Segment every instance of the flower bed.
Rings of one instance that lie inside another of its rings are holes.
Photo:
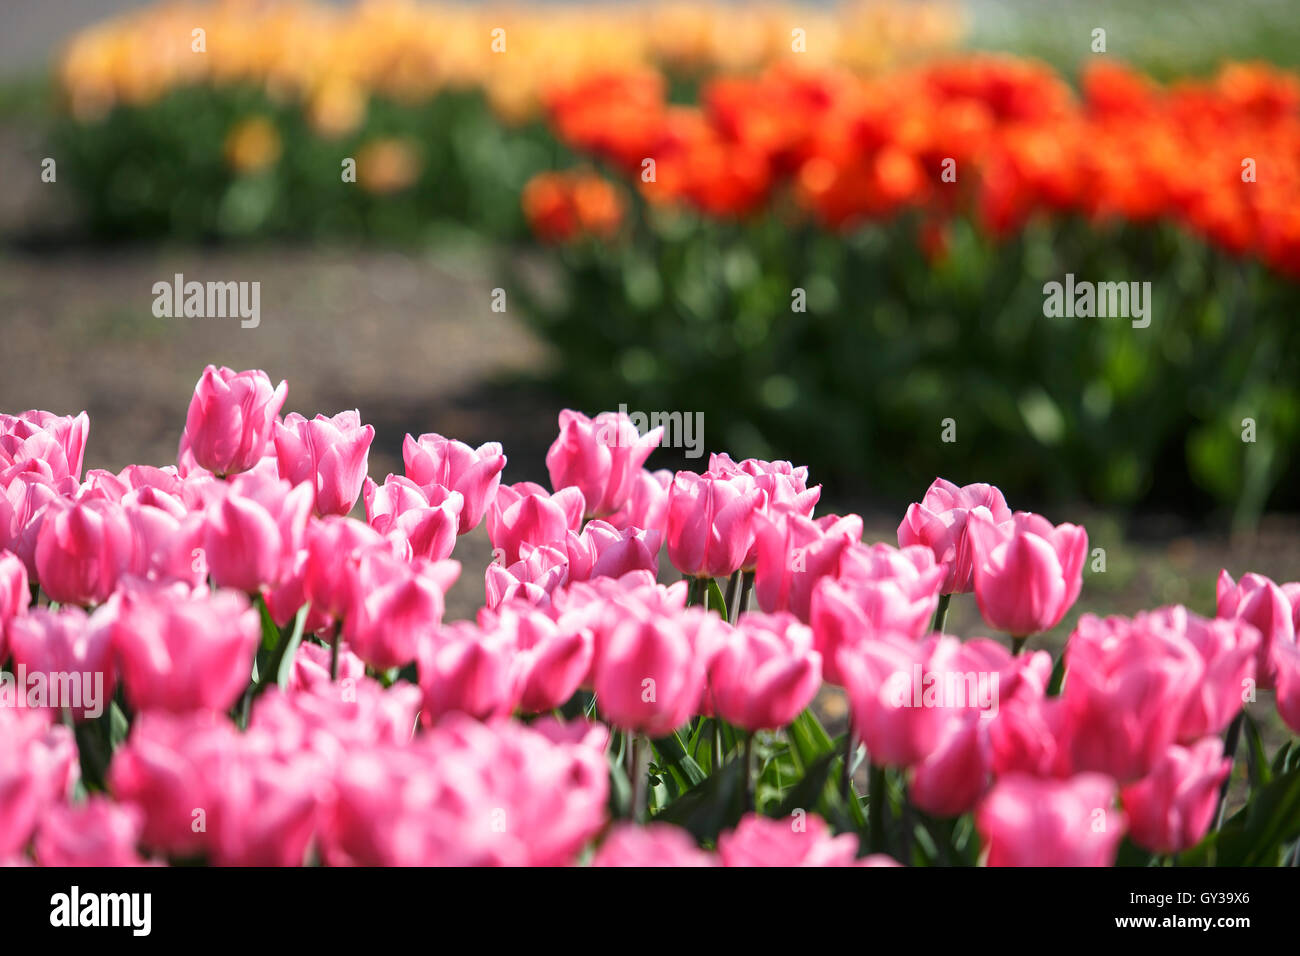
[[[507,458],[496,443],[474,448],[432,433],[405,438],[404,473],[377,483],[366,474],[373,431],[356,414],[280,416],[287,393],[263,372],[208,368],[195,389],[174,465],[83,471],[89,421],[34,411],[0,417],[0,635],[0,861],[83,866],[202,861],[217,864],[793,865],[1274,864],[1295,856],[1300,835],[1300,750],[1291,739],[1267,754],[1256,721],[1274,701],[1283,722],[1300,732],[1300,651],[1294,628],[1300,585],[1222,573],[1214,620],[1171,606],[1124,619],[1083,615],[1059,659],[1034,645],[1078,601],[1090,555],[1084,528],[1009,509],[998,488],[938,481],[905,513],[894,543],[863,543],[861,518],[817,513],[820,489],[801,466],[712,455],[706,473],[646,471],[662,430],[640,434],[628,415],[563,412],[546,463],[552,486],[502,483]],[[444,594],[461,571],[455,544],[484,522],[495,553],[484,573],[486,602],[474,621],[444,622]],[[852,716],[850,732],[832,740],[810,708],[825,685],[844,688]],[[943,633],[951,596],[975,601],[994,639]],[[1246,765],[1244,807],[1220,809],[1235,757]],[[684,580],[658,583],[671,566]],[[361,498],[366,520],[347,516]]]
[[[109,235],[294,236],[365,234],[408,241],[426,234],[433,220],[447,220],[498,236],[522,235],[516,198],[529,175],[545,166],[556,145],[535,123],[541,96],[552,83],[632,64],[662,67],[686,85],[717,70],[752,68],[792,54],[792,31],[804,31],[812,58],[858,70],[876,69],[951,45],[960,28],[947,5],[880,2],[809,8],[777,4],[747,7],[742,27],[734,25],[730,4],[553,5],[497,7],[379,0],[342,7],[327,4],[218,2],[166,3],[129,12],[89,28],[70,40],[54,71],[66,118],[54,135],[55,151],[93,229]],[[355,160],[356,179],[342,179],[342,159]]]
[[[796,454],[841,488],[868,472],[881,492],[901,496],[921,476],[958,468],[971,477],[997,470],[1006,486],[1034,500],[1072,500],[1230,510],[1245,527],[1265,506],[1295,507],[1293,446],[1300,435],[1292,322],[1300,273],[1300,78],[1259,65],[1227,65],[1216,78],[1160,86],[1134,71],[1100,60],[1084,73],[1079,96],[1051,69],[1031,61],[985,54],[867,77],[778,66],[757,77],[714,79],[691,106],[671,102],[662,77],[642,70],[557,87],[549,99],[551,127],[562,141],[605,170],[612,198],[597,204],[573,199],[600,195],[590,167],[539,176],[523,196],[537,236],[553,245],[559,290],[518,290],[529,319],[565,356],[561,381],[576,403],[597,404],[613,391],[635,408],[709,409],[728,444],[746,455]],[[1247,418],[1267,437],[1243,439]],[[885,457],[902,467],[875,469]]]

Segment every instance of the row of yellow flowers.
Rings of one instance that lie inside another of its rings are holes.
[[[961,37],[960,15],[950,3],[865,0],[833,6],[727,2],[486,6],[466,6],[398,0],[367,0],[343,7],[297,0],[216,0],[212,2],[167,2],[123,14],[87,29],[70,40],[56,67],[60,88],[73,115],[90,121],[118,104],[143,105],[181,84],[253,82],[273,95],[302,101],[314,129],[323,136],[342,136],[360,126],[372,93],[419,101],[447,88],[482,88],[500,116],[513,121],[534,115],[543,88],[615,66],[644,65],[694,72],[756,68],[788,56],[867,72],[950,47]]]

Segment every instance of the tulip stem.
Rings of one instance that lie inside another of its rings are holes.
[[[1225,756],[1234,764],[1242,727],[1245,716],[1244,707],[1232,721],[1225,736],[1224,751]],[[1232,773],[1236,766],[1230,766],[1229,774],[1224,780],[1220,788],[1218,801],[1216,829],[1221,829],[1225,821],[1227,806],[1227,795],[1230,788]]]
[[[687,606],[697,606],[703,604],[707,590],[707,585],[708,579],[704,577],[691,577],[689,580]]]
[[[898,861],[905,866],[911,866],[911,850],[914,824],[909,792],[904,777],[901,808],[901,826],[900,849]]]
[[[647,817],[648,799],[648,762],[650,741],[639,734],[630,734],[631,761],[633,769],[634,797],[632,812],[634,821],[645,822]]]
[[[714,716],[713,721],[713,763],[712,772],[718,772],[722,765],[724,758],[722,736],[720,718]]]
[[[751,730],[746,736],[743,755],[744,763],[743,769],[744,783],[744,806],[747,811],[754,810],[755,790],[753,776],[753,748],[755,733]]]
[[[752,592],[754,587],[755,575],[755,571],[742,571],[742,588],[738,608],[736,615],[738,618],[739,613],[749,610]]]
[[[857,746],[852,727],[846,733],[841,779],[841,794],[847,803],[855,798],[852,787],[853,760],[856,754]]]
[[[884,838],[885,814],[887,798],[885,774],[884,768],[873,763],[870,768],[869,789],[869,839],[872,852],[884,852]]]
[[[1012,647],[1012,655],[1018,657],[1021,653],[1027,641],[1027,636],[1021,636],[1011,635]]]
[[[931,632],[944,633],[951,594],[942,594],[940,596],[933,620]]]
[[[738,601],[742,575],[741,571],[737,570],[730,576],[725,597],[725,607],[724,612],[731,622],[735,622],[739,612]]]
[[[342,623],[341,621],[336,625],[334,638],[331,644],[330,669],[331,681],[335,683],[338,679],[339,665],[339,658],[341,638]]]

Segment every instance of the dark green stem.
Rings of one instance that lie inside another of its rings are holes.
[[[332,682],[337,681],[339,669],[339,660],[341,639],[342,623],[341,620],[336,626],[333,640],[331,644],[330,673]]]
[[[742,571],[738,570],[730,576],[725,596],[725,612],[733,624],[738,616],[738,598],[742,575]]]
[[[1027,636],[1019,636],[1011,635],[1012,649],[1013,656],[1020,656],[1027,641]]]
[[[1235,759],[1245,715],[1244,708],[1231,722],[1225,736],[1224,753],[1227,758],[1235,764]],[[1226,816],[1227,804],[1227,796],[1230,786],[1233,766],[1221,786],[1218,801],[1216,830],[1222,828]]]
[[[687,606],[698,606],[703,604],[707,590],[707,583],[709,579],[705,577],[689,577]]]
[[[755,575],[755,571],[742,571],[742,587],[739,606],[737,614],[749,610],[752,591],[754,585]]]
[[[931,632],[943,633],[945,629],[946,619],[951,598],[951,594],[944,594],[939,597],[939,600],[933,620]]]
[[[872,852],[884,852],[885,813],[887,798],[884,768],[872,763],[869,780],[869,841]]]
[[[755,791],[753,776],[753,746],[755,733],[751,731],[746,734],[743,757],[744,761],[743,769],[744,779],[744,806],[747,811],[755,809],[754,799]]]

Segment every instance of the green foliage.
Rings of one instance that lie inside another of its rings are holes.
[[[619,400],[632,408],[705,411],[709,446],[740,455],[792,457],[833,487],[913,498],[937,474],[959,482],[994,480],[1019,502],[1080,498],[1126,506],[1157,499],[1163,507],[1221,502],[1249,524],[1268,502],[1294,506],[1291,447],[1300,431],[1296,332],[1290,318],[1300,300],[1298,288],[1253,263],[1229,260],[1172,227],[1105,225],[1073,220],[1032,224],[1019,236],[995,242],[964,220],[953,223],[945,256],[930,264],[918,249],[916,223],[904,220],[839,236],[765,217],[747,223],[721,223],[645,209],[623,243],[577,243],[554,253],[559,289],[518,291],[528,319],[564,355],[561,384],[573,401],[593,412]],[[1126,318],[1055,318],[1044,316],[1044,283],[1063,280],[1067,272],[1080,280],[1151,282],[1151,326],[1137,329]],[[1244,418],[1256,421],[1255,442],[1243,442]],[[955,422],[955,442],[942,441],[945,419]],[[796,311],[796,290],[802,290],[807,311]]]

